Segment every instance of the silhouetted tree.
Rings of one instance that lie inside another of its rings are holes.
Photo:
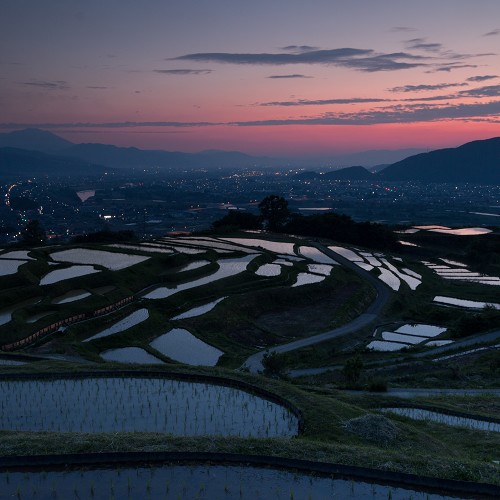
[[[358,356],[348,359],[345,364],[342,371],[347,383],[354,385],[358,382],[361,375],[361,372],[363,368],[363,363],[362,359]]]
[[[134,241],[137,239],[134,232],[130,230],[113,231],[109,230],[104,230],[97,232],[75,236],[72,240],[73,243],[96,243],[119,242],[125,242]]]
[[[235,210],[230,210],[223,218],[218,220],[213,223],[213,229],[219,231],[233,229],[261,229],[261,220],[259,216],[245,211]]]
[[[47,237],[45,231],[41,226],[38,220],[35,219],[28,222],[25,227],[21,231],[21,242],[23,245],[30,246],[41,245],[45,244]]]
[[[287,201],[282,197],[275,195],[271,195],[266,197],[260,202],[259,207],[262,219],[265,223],[268,230],[273,231],[278,231],[282,229],[290,219],[291,213],[288,207]]]
[[[284,359],[282,355],[273,351],[271,352],[267,351],[264,355],[262,360],[262,364],[264,368],[264,374],[268,376],[273,377],[279,378],[285,375],[286,367]]]

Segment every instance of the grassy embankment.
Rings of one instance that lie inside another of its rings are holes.
[[[402,417],[392,416],[388,418],[396,427],[395,436],[391,437],[374,432],[363,437],[346,431],[345,423],[352,419],[369,413],[384,402],[384,397],[361,398],[336,391],[312,390],[310,386],[301,386],[248,374],[231,372],[221,369],[195,368],[179,368],[173,365],[163,368],[172,371],[224,376],[250,383],[286,398],[302,412],[305,422],[304,435],[290,439],[253,439],[214,437],[192,438],[173,437],[158,433],[130,433],[96,434],[25,432],[4,431],[0,432],[0,454],[7,455],[97,452],[112,451],[216,451],[236,453],[262,454],[315,460],[378,468],[444,478],[487,482],[500,484],[498,468],[492,461],[498,459],[499,438],[497,433],[467,430],[428,422],[416,422]],[[10,368],[9,372],[47,373],[52,371],[74,373],[88,370],[88,366],[44,362],[29,366]],[[445,398],[436,404],[454,407]],[[482,412],[479,404],[476,408],[467,407],[467,411]],[[106,365],[107,369],[118,369],[120,365]],[[101,369],[93,367],[97,374]]]

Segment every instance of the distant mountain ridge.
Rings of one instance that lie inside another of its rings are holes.
[[[375,175],[382,180],[391,181],[453,182],[464,182],[494,184],[500,184],[500,137],[470,142],[456,148],[442,149],[416,155],[394,163]]]
[[[196,153],[173,152],[157,150],[143,150],[133,147],[120,147],[95,143],[85,143],[72,146],[64,151],[65,155],[96,163],[107,165],[115,168],[152,167],[199,168],[266,166],[270,166],[274,163],[271,158],[255,157],[237,152],[215,151]]]
[[[56,153],[73,146],[73,143],[62,138],[50,132],[34,128],[30,128],[22,130],[5,133],[0,133],[0,148],[7,147],[28,150],[39,151],[45,153]]]
[[[273,166],[277,160],[272,158],[251,156],[237,151],[230,151],[208,150],[197,153],[174,152],[159,150],[144,150],[133,147],[125,147],[96,143],[89,143],[75,144],[60,137],[50,132],[38,129],[25,129],[23,130],[0,134],[0,147],[8,147],[60,155],[71,157],[94,164],[99,164],[114,168],[172,167],[177,168],[206,168],[257,167],[266,167]]]
[[[52,155],[36,151],[7,147],[0,147],[0,176],[10,176],[14,175],[19,176],[25,175],[29,176],[52,175],[69,176],[67,175],[97,174],[101,174],[111,169],[99,165],[95,165],[78,159]]]
[[[121,147],[103,144],[75,144],[47,131],[36,129],[26,129],[13,132],[0,134],[0,148],[16,148],[20,150],[29,150],[52,155],[52,159],[46,157],[39,160],[46,172],[50,172],[49,162],[54,161],[54,170],[59,171],[64,162],[74,168],[92,165],[92,169],[97,169],[97,165],[102,165],[107,168],[136,168],[153,167],[181,169],[197,169],[271,167],[290,165],[290,161],[263,157],[256,157],[235,151],[208,150],[196,153],[173,152],[157,150],[143,150],[132,147]],[[393,163],[376,173],[372,173],[363,167],[349,167],[324,173],[321,177],[326,179],[351,180],[443,182],[470,182],[490,184],[500,184],[500,137],[470,142],[456,148],[441,149],[414,155]],[[14,153],[3,151],[0,160],[0,172],[14,168]],[[29,165],[30,170],[36,168],[26,151],[21,154],[18,150],[19,167]],[[301,176],[312,179],[321,175],[314,172],[304,172]],[[372,151],[373,159],[381,158],[376,151]],[[401,155],[402,151],[412,150],[401,150],[392,152]],[[377,151],[384,154],[389,151]]]

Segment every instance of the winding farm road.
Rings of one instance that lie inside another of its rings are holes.
[[[450,396],[484,396],[489,395],[496,396],[500,396],[500,389],[462,389],[440,388],[389,388],[381,395],[403,398],[425,397],[429,397],[445,395]],[[354,393],[361,394],[376,394],[366,391],[351,391]],[[381,393],[378,393],[379,397]]]
[[[500,339],[500,329],[486,333],[480,334],[464,339],[456,341],[452,344],[437,347],[418,353],[406,353],[404,358],[396,358],[392,359],[392,362],[409,363],[406,358],[412,358],[414,359],[432,357],[449,352],[453,352],[465,347],[472,347],[484,345],[485,343],[494,341]],[[291,377],[312,376],[321,374],[341,368],[341,366],[328,366],[330,367],[309,368],[292,370],[287,374]],[[367,368],[371,367],[368,363]]]
[[[260,351],[247,358],[241,368],[256,373],[263,370],[262,360],[266,352],[271,352],[282,353],[291,351],[346,335],[357,331],[373,322],[381,312],[389,300],[391,292],[388,286],[371,274],[337,253],[322,245],[317,244],[316,247],[326,255],[345,267],[349,268],[373,285],[377,294],[376,298],[364,313],[359,316],[352,321],[344,325],[317,335],[270,348],[265,351]]]

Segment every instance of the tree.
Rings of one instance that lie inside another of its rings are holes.
[[[260,217],[249,212],[237,210],[230,210],[223,218],[218,220],[213,223],[214,230],[219,231],[234,229],[260,229],[261,225]]]
[[[285,374],[286,370],[286,366],[285,361],[283,355],[278,353],[274,351],[268,352],[267,350],[262,359],[262,364],[264,368],[264,374],[271,377],[281,378]]]
[[[28,222],[25,227],[21,231],[21,243],[27,246],[44,245],[46,241],[47,237],[45,231],[41,226],[38,220],[35,219]]]
[[[289,211],[287,201],[282,197],[275,195],[270,195],[262,200],[259,205],[261,216],[266,225],[267,229],[271,231],[278,231],[283,228],[290,218],[291,214],[290,209]]]
[[[363,368],[363,362],[359,355],[355,357],[348,359],[345,364],[342,371],[345,378],[348,384],[354,385],[358,382],[361,375],[361,372]]]

